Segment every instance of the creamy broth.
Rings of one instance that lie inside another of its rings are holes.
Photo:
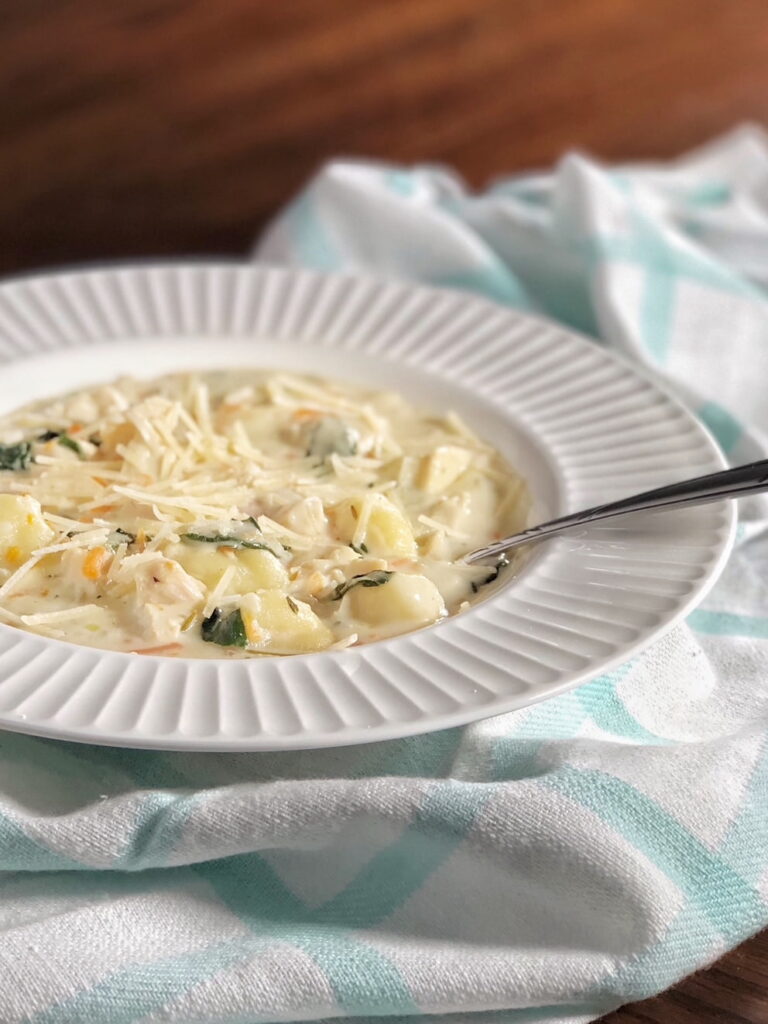
[[[30,405],[0,419],[0,622],[93,647],[179,657],[239,657],[293,654],[353,646],[423,627],[465,608],[498,576],[498,568],[463,564],[466,552],[525,526],[529,504],[526,486],[497,451],[476,437],[453,412],[439,415],[414,408],[398,394],[365,390],[344,383],[281,373],[242,371],[168,375],[149,382],[127,379]]]

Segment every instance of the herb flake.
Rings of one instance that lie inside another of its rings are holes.
[[[201,634],[203,641],[223,646],[230,646],[245,648],[248,642],[247,635],[241,613],[238,609],[225,616],[221,608],[217,607],[201,624]]]

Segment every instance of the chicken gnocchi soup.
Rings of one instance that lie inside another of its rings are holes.
[[[0,622],[74,643],[127,652],[201,658],[288,655],[354,646],[423,627],[467,607],[498,574],[499,566],[469,566],[461,559],[469,550],[524,527],[529,506],[525,485],[494,449],[476,437],[455,414],[436,415],[414,408],[401,396],[303,376],[245,370],[165,376],[151,381],[128,379],[32,404],[0,419]]]

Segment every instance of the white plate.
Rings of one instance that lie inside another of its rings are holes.
[[[723,467],[723,458],[704,428],[674,399],[598,346],[556,326],[468,296],[374,280],[250,266],[192,264],[94,270],[11,281],[0,288],[0,409],[127,372],[148,377],[169,370],[249,364],[315,372],[398,390],[423,406],[457,410],[479,433],[499,447],[530,482],[539,515],[554,515]],[[733,502],[626,519],[547,542],[536,550],[520,576],[465,613],[428,629],[352,650],[273,659],[196,661],[96,651],[0,626],[0,727],[87,742],[172,749],[253,750],[331,746],[390,738],[442,728],[519,708],[568,689],[634,654],[687,612],[713,581],[727,556],[734,527]]]

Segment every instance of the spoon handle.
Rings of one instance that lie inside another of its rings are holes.
[[[768,490],[768,459],[668,485],[612,502],[570,514],[536,526],[469,553],[464,560],[470,564],[516,547],[566,530],[573,527],[638,511],[702,504],[726,498],[733,498]]]

